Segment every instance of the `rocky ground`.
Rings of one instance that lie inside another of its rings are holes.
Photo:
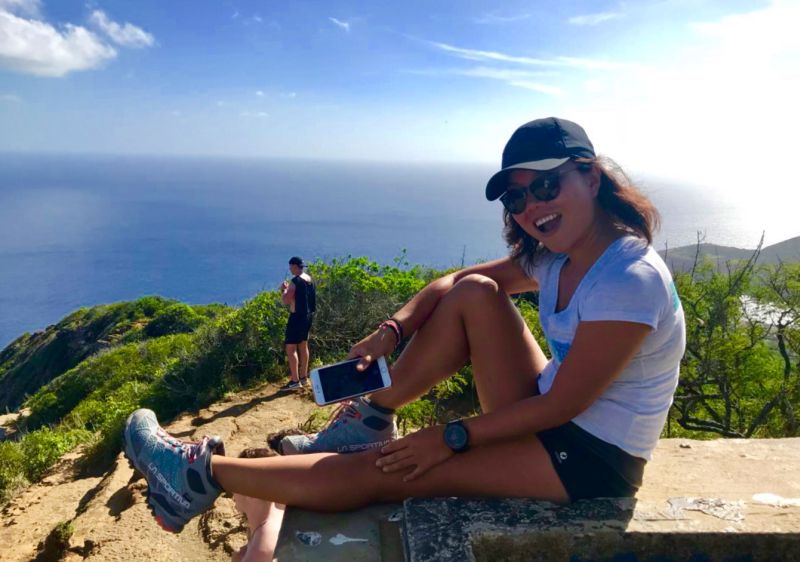
[[[156,525],[144,502],[144,480],[135,476],[124,457],[120,455],[106,474],[86,476],[77,469],[80,451],[64,456],[42,481],[24,490],[0,510],[0,559],[4,562],[37,560],[84,560],[123,561],[230,560],[230,553],[246,542],[245,527],[230,498],[222,497],[211,511],[194,520],[178,535],[166,533]],[[276,386],[269,385],[243,393],[201,411],[197,416],[185,415],[167,427],[172,433],[184,439],[198,438],[206,434],[223,436],[228,455],[237,455],[244,447],[266,447],[266,436],[273,431],[296,427],[306,421],[317,408],[308,397],[291,394],[276,394]],[[66,544],[59,546],[54,529],[63,522],[70,522],[72,531]]]
[[[231,553],[246,542],[245,527],[230,498],[221,497],[210,512],[192,521],[179,536],[164,532],[156,525],[144,503],[144,481],[135,475],[121,454],[111,468],[103,474],[87,475],[78,470],[79,451],[64,456],[42,481],[23,490],[0,511],[0,561],[59,560],[83,560],[124,561],[229,560]],[[678,498],[684,502],[680,509],[702,511],[724,531],[735,531],[740,522],[728,512],[732,508],[745,510],[748,530],[782,532],[800,529],[800,439],[696,441],[669,439],[661,441],[645,474],[645,484],[638,496],[641,503],[663,503],[664,498]],[[185,415],[167,427],[175,435],[187,439],[216,434],[223,436],[229,456],[247,447],[264,447],[267,434],[301,425],[318,409],[308,395],[278,394],[272,384],[221,401],[195,415]],[[727,498],[728,503],[718,505],[704,501],[692,503],[691,498]],[[687,530],[694,523],[686,519]],[[65,532],[54,531],[61,525]]]

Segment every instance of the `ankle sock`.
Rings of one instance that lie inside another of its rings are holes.
[[[379,405],[367,398],[364,398],[365,402],[372,408],[378,412],[385,415],[393,415],[395,411],[394,409],[387,408]]]

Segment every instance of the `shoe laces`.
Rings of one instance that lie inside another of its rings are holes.
[[[210,436],[204,435],[201,440],[196,442],[190,441],[184,441],[171,435],[161,428],[157,428],[156,433],[157,437],[175,450],[175,452],[179,452],[188,458],[189,462],[193,462],[200,452],[205,444],[211,440]]]
[[[329,431],[346,422],[348,418],[357,418],[361,416],[357,409],[355,401],[343,401],[334,412],[327,426],[319,432],[321,434]]]

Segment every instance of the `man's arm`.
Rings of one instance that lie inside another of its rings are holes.
[[[281,298],[283,303],[287,305],[293,304],[295,299],[295,287],[294,283],[284,281]]]

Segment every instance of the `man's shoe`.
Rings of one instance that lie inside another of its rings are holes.
[[[303,384],[299,381],[291,380],[277,390],[281,392],[295,391],[303,388]]]
[[[334,415],[326,428],[315,434],[305,435],[288,435],[280,441],[280,452],[285,455],[326,452],[350,453],[379,448],[397,438],[397,430],[393,413],[382,409],[378,409],[362,397],[352,401],[342,403]]]
[[[221,493],[221,489],[211,476],[211,454],[225,454],[221,438],[204,436],[200,442],[192,443],[184,442],[169,435],[160,427],[153,411],[146,409],[139,409],[132,413],[126,421],[124,432],[124,452],[133,467],[144,475],[148,485],[147,504],[159,525],[167,531],[179,533],[190,519],[207,510]]]

